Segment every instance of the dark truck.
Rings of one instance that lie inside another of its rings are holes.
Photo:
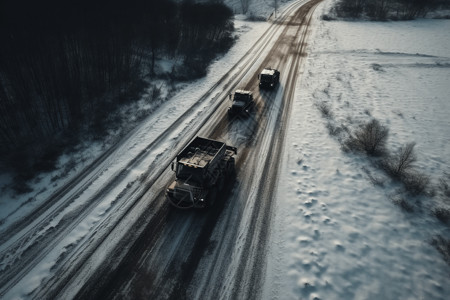
[[[231,93],[229,96],[231,100],[232,98],[232,105],[228,110],[228,114],[230,115],[243,113],[244,111],[248,111],[251,106],[254,104],[253,95],[251,91],[243,90],[236,90],[233,97],[232,97]]]
[[[259,84],[260,88],[274,88],[279,82],[280,73],[278,70],[270,68],[266,68],[258,75],[258,79],[260,80]]]
[[[176,179],[168,187],[166,191],[166,197],[173,206],[184,209],[191,208],[203,208],[212,205],[218,193],[222,190],[226,182],[235,174],[235,161],[234,157],[237,153],[237,148],[229,146],[222,142],[200,137],[196,137],[177,155],[176,161],[171,164],[172,169],[176,174]]]

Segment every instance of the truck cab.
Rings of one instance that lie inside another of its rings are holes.
[[[262,72],[258,75],[259,83],[259,87],[262,88],[275,88],[275,86],[279,83],[280,73],[278,70],[270,68],[264,68]]]
[[[242,113],[248,111],[251,106],[254,104],[253,95],[251,91],[243,90],[236,90],[233,96],[230,93],[229,97],[232,101],[232,104],[230,108],[229,106],[228,112],[230,115],[233,114],[237,114]]]

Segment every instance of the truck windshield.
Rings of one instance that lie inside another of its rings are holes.
[[[245,101],[248,97],[247,95],[243,94],[235,93],[234,97],[234,101],[242,101],[246,102]]]
[[[187,181],[189,183],[201,184],[203,180],[203,176],[202,168],[196,168],[187,166],[180,163],[179,163],[177,167],[177,178],[180,179]]]
[[[270,82],[272,81],[272,77],[271,75],[263,74],[262,73],[260,81],[261,80],[263,82]]]

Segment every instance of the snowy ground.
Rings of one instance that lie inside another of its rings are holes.
[[[335,138],[328,136],[327,125],[314,104],[325,101],[331,104],[334,118],[355,124],[372,116],[390,127],[389,147],[394,149],[407,142],[417,142],[418,166],[436,182],[445,172],[449,173],[449,128],[450,60],[450,20],[421,20],[409,22],[322,22],[319,15],[327,12],[332,1],[328,0],[316,10],[315,29],[310,38],[309,55],[302,71],[290,120],[276,202],[276,218],[274,222],[267,277],[264,293],[266,299],[352,299],[445,299],[450,293],[449,268],[428,241],[436,233],[450,238],[450,232],[425,210],[407,214],[389,200],[396,188],[387,182],[383,188],[371,184],[362,168],[368,167],[366,159],[356,155],[344,154]],[[240,39],[230,52],[215,62],[205,78],[186,85],[177,95],[153,111],[156,116],[175,116],[175,107],[191,105],[227,72],[267,28],[267,23],[236,20],[236,26]],[[2,193],[0,200],[0,231],[30,211],[62,184],[64,180],[52,181],[58,171],[43,178],[36,184],[34,192],[11,201],[11,195]],[[153,132],[146,131],[147,135],[136,134],[130,137],[129,148],[124,149],[122,155],[146,145]],[[39,282],[24,281],[11,295],[18,296],[25,291],[24,286],[37,286]],[[86,164],[102,151],[100,145],[90,149],[91,156],[83,155]],[[155,131],[165,127],[171,118],[158,118],[158,126],[148,127]],[[117,156],[113,170],[126,161],[125,157]],[[44,266],[47,272],[57,258],[51,257],[48,266]],[[257,11],[263,7],[258,5],[253,2],[252,7]],[[78,165],[74,171],[80,171],[83,165]],[[264,3],[268,13],[271,7]]]
[[[450,239],[450,230],[430,215],[429,205],[412,213],[406,213],[388,199],[397,189],[387,178],[384,187],[373,186],[362,168],[370,167],[365,158],[343,153],[336,139],[328,135],[326,124],[315,104],[324,101],[330,105],[335,119],[352,124],[373,117],[390,127],[389,148],[395,149],[407,142],[416,142],[417,167],[431,177],[434,183],[450,170],[450,121],[448,117],[450,110],[450,55],[450,20],[419,20],[408,22],[324,22],[319,19],[320,15],[326,13],[331,1],[322,4],[316,11],[316,28],[310,39],[309,55],[300,80],[290,122],[277,197],[277,215],[272,234],[273,240],[265,293],[267,299],[447,299],[450,294],[450,268],[428,241],[435,234],[441,234]]]

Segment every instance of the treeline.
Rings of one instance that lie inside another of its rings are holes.
[[[380,21],[389,20],[411,20],[420,17],[424,17],[429,12],[441,7],[446,8],[450,7],[450,0],[369,0],[340,0],[336,6],[336,13],[338,17],[345,18],[351,18],[358,19],[363,17],[367,17],[372,20]]]
[[[95,1],[81,0],[0,0],[0,165],[30,176],[36,171],[51,169],[56,158],[67,145],[76,143],[80,137],[88,131],[94,134],[100,134],[105,119],[120,104],[129,100],[141,90],[143,77],[154,72],[155,60],[162,55],[184,61],[186,66],[173,74],[173,78],[186,79],[202,76],[211,59],[231,46],[233,26],[231,10],[220,3],[205,3],[199,4],[189,1],[178,3],[168,0],[99,0]]]

